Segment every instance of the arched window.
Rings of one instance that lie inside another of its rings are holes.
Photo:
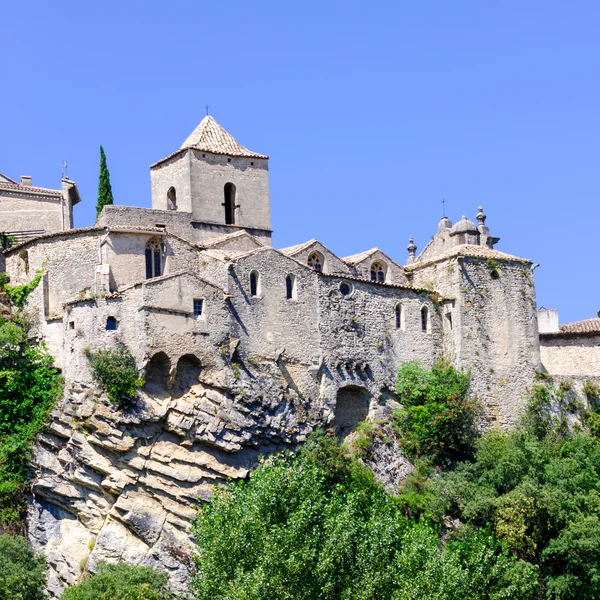
[[[402,329],[403,323],[402,307],[401,304],[397,304],[395,310],[395,325],[397,329]]]
[[[156,238],[152,238],[148,242],[145,249],[146,269],[146,278],[149,279],[154,277],[158,277],[162,275],[162,261],[163,247]]]
[[[314,252],[309,255],[308,260],[308,266],[318,272],[322,272],[323,268],[324,258],[322,254],[318,252]]]
[[[235,210],[236,206],[235,202],[236,198],[236,186],[231,183],[226,183],[224,187],[224,196],[225,218],[225,223],[231,225],[235,224]]]
[[[286,299],[292,299],[296,298],[296,285],[295,276],[291,274],[286,276]]]
[[[421,310],[421,322],[422,330],[425,331],[429,331],[429,312],[427,307],[423,306]]]
[[[386,275],[386,270],[384,265],[380,261],[376,261],[372,263],[371,268],[370,275],[373,282],[385,283]]]
[[[115,317],[111,316],[108,316],[106,322],[106,330],[110,330],[112,331],[117,330],[117,321]]]
[[[258,296],[260,291],[259,284],[259,276],[258,272],[254,271],[253,270],[250,274],[250,292],[251,296]]]
[[[176,210],[177,206],[176,191],[174,187],[170,187],[167,193],[167,209],[170,210]]]

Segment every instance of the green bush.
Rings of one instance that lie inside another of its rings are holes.
[[[140,377],[134,358],[124,344],[120,344],[114,349],[99,349],[91,354],[90,359],[93,378],[107,394],[111,401],[122,406],[127,406],[135,400],[138,389],[145,383]]]
[[[460,460],[465,460],[472,456],[477,433],[475,425],[480,411],[477,402],[468,395],[469,374],[459,372],[445,362],[439,362],[429,371],[422,368],[418,362],[409,362],[402,365],[398,372],[396,384],[396,391],[403,408],[394,412],[394,429],[400,438],[404,451],[413,458],[427,458],[440,465],[448,465]]]
[[[425,522],[407,521],[394,502],[374,480],[370,471],[344,455],[334,440],[317,431],[298,454],[282,454],[262,462],[249,481],[234,483],[216,490],[213,500],[200,511],[193,528],[198,548],[193,586],[197,600],[302,600],[327,599],[378,600],[508,598],[530,598],[537,588],[536,567],[522,564],[510,557],[490,532],[471,532],[445,545],[440,544],[439,531]]]
[[[100,563],[97,573],[91,575],[81,583],[67,588],[61,597],[61,600],[167,600],[175,597],[167,590],[168,576],[163,573],[158,573],[149,567],[131,565],[126,563],[112,564]]]
[[[29,548],[25,538],[6,535],[0,535],[0,600],[43,600],[47,597],[44,593],[44,581],[45,561],[43,557],[36,556]]]
[[[0,320],[0,525],[19,519],[24,510],[24,485],[28,468],[31,444],[36,435],[43,427],[46,419],[62,390],[62,378],[53,365],[53,361],[43,345],[34,345],[28,342],[25,322]]]

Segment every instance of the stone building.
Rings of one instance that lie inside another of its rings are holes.
[[[43,234],[69,230],[73,228],[73,208],[80,200],[76,183],[63,177],[60,191],[33,186],[31,176],[22,176],[19,183],[0,173],[0,234],[8,235],[17,240],[21,241]]]
[[[66,195],[56,196],[57,213],[69,216],[55,225],[38,222],[10,225],[0,213],[0,229],[41,230],[3,253],[11,283],[25,283],[43,266],[42,284],[29,296],[26,308],[32,321],[32,334],[45,340],[66,380],[66,394],[37,445],[29,526],[32,543],[48,556],[50,591],[55,595],[80,577],[82,560],[92,570],[100,560],[129,560],[169,571],[174,590],[186,584],[185,555],[196,498],[208,498],[213,485],[232,477],[244,477],[260,455],[301,441],[318,422],[332,427],[344,438],[361,420],[386,415],[394,405],[394,378],[400,363],[416,359],[428,368],[441,357],[471,372],[473,391],[485,404],[487,424],[509,427],[517,420],[520,402],[541,366],[532,262],[494,249],[499,240],[490,234],[481,206],[473,223],[464,217],[454,224],[444,216],[435,235],[418,256],[412,239],[406,266],[378,248],[341,258],[315,239],[282,250],[271,247],[268,157],[245,148],[208,115],[178,150],[151,166],[152,209],[106,205],[93,227],[72,230],[71,209],[78,199],[74,183]],[[124,414],[109,403],[91,379],[88,351],[124,343],[133,354],[146,380],[136,410]]]

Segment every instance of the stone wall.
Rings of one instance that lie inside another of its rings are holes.
[[[57,232],[69,228],[70,219],[69,210],[63,203],[63,199],[60,195],[54,196],[44,196],[38,193],[33,194],[13,193],[3,189],[0,193],[0,232],[34,231]],[[31,192],[36,192],[34,187]]]
[[[600,372],[600,336],[594,335],[563,336],[541,335],[540,340],[540,347],[541,361],[544,368],[549,374],[554,375],[589,377],[598,376]]]

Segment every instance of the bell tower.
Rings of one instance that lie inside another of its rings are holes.
[[[240,144],[208,114],[183,143],[180,149],[151,166],[152,209],[187,213],[200,240],[244,229],[268,244],[271,238],[268,156],[252,152]]]

